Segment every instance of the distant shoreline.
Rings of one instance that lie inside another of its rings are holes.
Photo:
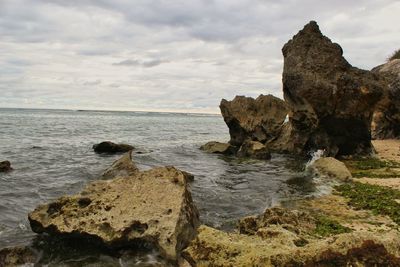
[[[217,116],[221,116],[221,114],[219,113],[194,112],[174,111],[159,111],[153,110],[155,111],[137,110],[103,110],[81,109],[69,109],[43,108],[24,108],[12,107],[8,108],[0,107],[0,110],[25,110],[46,111],[63,111],[84,112],[106,112],[123,113],[127,113],[131,112],[132,113],[163,114],[170,114],[191,115],[196,115]]]

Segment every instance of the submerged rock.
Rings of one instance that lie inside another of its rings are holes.
[[[318,159],[310,165],[308,166],[308,170],[315,174],[332,178],[345,182],[347,182],[352,180],[352,176],[350,172],[344,163],[332,157],[323,157]]]
[[[138,169],[132,160],[132,151],[129,151],[129,152],[125,154],[119,159],[114,162],[111,167],[110,167],[103,172],[102,177],[106,179],[110,179],[118,176],[123,177],[130,176],[136,174],[138,171]]]
[[[375,139],[400,139],[400,59],[394,59],[372,70],[384,77],[387,81],[387,87],[385,87],[384,96],[377,106],[377,107],[373,115],[373,118],[371,126],[372,136]]]
[[[213,141],[211,141],[201,146],[200,149],[206,152],[211,153],[228,155],[232,155],[236,153],[238,149],[238,148],[228,143],[224,143]]]
[[[130,145],[126,144],[116,144],[112,142],[108,141],[105,141],[98,144],[93,145],[93,148],[96,153],[106,153],[111,154],[127,152],[134,149],[134,147]]]
[[[31,248],[27,247],[14,247],[10,248],[5,248],[0,250],[0,266],[4,267],[19,266],[25,266],[29,264],[29,266],[34,264],[38,261],[38,256],[36,252],[34,252]]]
[[[230,137],[231,137],[230,144],[236,146],[240,146],[246,139],[255,140],[263,143],[276,137],[288,113],[288,109],[284,101],[271,95],[261,95],[255,99],[243,96],[236,96],[232,101],[222,100],[220,104],[221,113],[229,129]]]
[[[250,158],[259,159],[270,159],[271,155],[269,149],[263,144],[257,141],[254,141],[246,140],[241,146],[237,154],[238,157]]]
[[[328,156],[363,154],[370,154],[373,150],[371,143],[370,125],[375,104],[381,99],[384,84],[383,79],[374,73],[356,68],[351,66],[343,56],[343,52],[341,47],[322,34],[316,22],[311,21],[283,47],[282,51],[284,56],[283,85],[284,98],[290,108],[289,119],[290,127],[285,127],[285,130],[290,132],[280,134],[287,142],[280,140],[275,141],[282,147],[274,146],[280,150],[298,153],[303,153],[312,150],[325,149]]]
[[[91,183],[78,195],[62,197],[50,204],[38,206],[34,211],[29,214],[29,219],[32,230],[37,233],[46,233],[53,235],[73,236],[85,239],[94,239],[110,247],[122,247],[126,245],[149,243],[158,248],[165,257],[174,261],[179,257],[181,250],[187,246],[189,241],[195,236],[198,223],[198,212],[192,201],[191,194],[188,188],[188,174],[173,167],[161,167],[137,173],[133,176],[116,178],[112,180],[102,180]]]
[[[3,161],[1,162],[0,163],[0,172],[7,172],[13,170],[12,166],[11,168],[11,163],[8,161]]]

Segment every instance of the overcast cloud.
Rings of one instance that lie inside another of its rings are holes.
[[[400,1],[380,0],[348,1],[286,0],[282,1],[262,0],[70,0],[0,0],[0,107],[68,108],[75,109],[149,110],[203,112],[218,112],[218,105],[221,98],[231,99],[236,95],[256,96],[260,94],[272,94],[281,98],[282,46],[310,20],[316,20],[324,34],[342,46],[345,56],[351,64],[364,69],[369,69],[384,62],[391,53],[400,47]]]

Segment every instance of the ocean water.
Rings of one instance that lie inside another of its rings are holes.
[[[112,164],[119,156],[98,155],[93,152],[92,145],[107,140],[132,144],[141,153],[134,153],[134,160],[140,169],[144,170],[156,166],[172,165],[193,174],[196,178],[191,184],[192,195],[201,215],[201,221],[205,224],[226,230],[232,230],[237,220],[243,216],[256,214],[278,203],[306,197],[317,193],[317,188],[303,172],[305,160],[273,153],[271,161],[244,160],[218,155],[208,154],[199,150],[200,145],[212,140],[221,141],[229,141],[228,129],[221,116],[164,113],[88,111],[11,109],[0,109],[0,160],[10,160],[15,171],[0,174],[0,248],[17,245],[26,245],[33,242],[40,247],[46,247],[47,243],[31,232],[27,218],[27,214],[40,204],[48,202],[63,195],[79,192],[85,184],[98,178],[102,171]],[[62,245],[50,245],[51,250],[45,250],[44,257],[51,266],[80,266],[85,262],[88,267],[93,262],[106,262],[106,266],[151,266],[161,261],[154,252],[114,256],[95,251],[80,249],[74,250],[74,243],[67,249]]]

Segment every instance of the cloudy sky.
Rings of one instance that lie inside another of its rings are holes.
[[[390,0],[344,0],[330,1],[308,0],[66,0],[0,0],[0,107],[50,108],[211,112],[218,112],[218,105],[221,98],[231,99],[236,95],[256,96],[260,94],[273,94],[281,98],[282,46],[310,20],[316,20],[324,34],[342,45],[346,57],[350,63],[360,68],[369,69],[384,62],[389,55],[400,46],[400,1]]]

